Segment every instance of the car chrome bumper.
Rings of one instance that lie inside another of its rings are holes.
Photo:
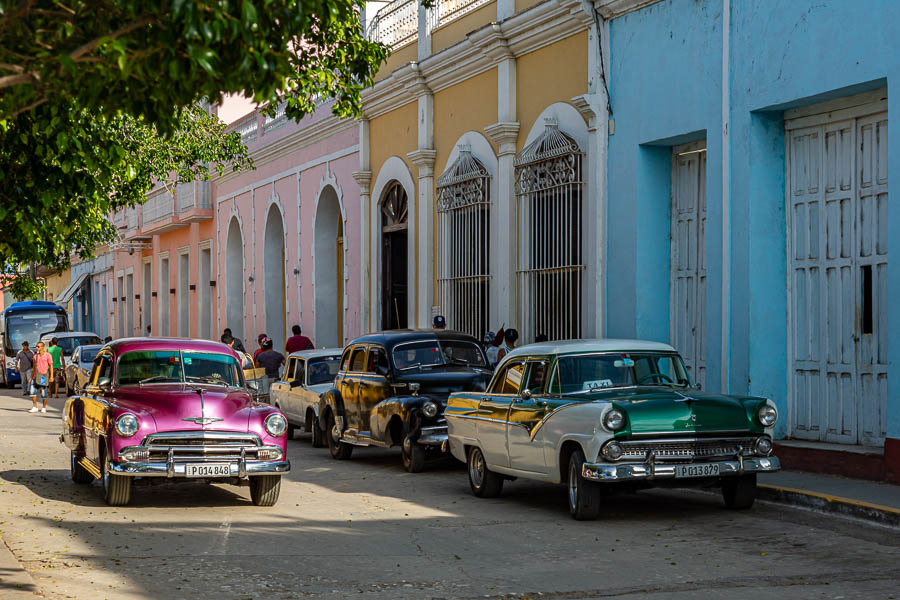
[[[185,478],[185,462],[166,462],[129,462],[109,463],[109,471],[116,474],[139,477],[154,477]],[[230,462],[230,477],[237,477],[241,478],[249,476],[276,474],[285,474],[290,472],[290,461],[284,460],[282,461],[242,461]],[[198,459],[198,463],[205,462]]]
[[[416,441],[417,444],[431,446],[439,446],[443,448],[448,439],[448,428],[446,424],[441,425],[421,427],[420,434]]]
[[[593,481],[606,482],[665,479],[675,478],[676,470],[676,464],[630,463],[619,464],[599,463],[586,463],[582,467],[582,477]],[[715,463],[719,465],[719,473],[715,477],[738,475],[747,473],[774,472],[780,470],[780,460],[774,456],[769,457],[744,457],[734,460],[706,462],[699,464],[711,464]],[[686,482],[692,478],[685,478]]]

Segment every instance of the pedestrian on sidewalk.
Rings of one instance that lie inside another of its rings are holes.
[[[445,330],[447,325],[446,322],[446,318],[442,315],[435,315],[433,318],[433,329],[438,330]]]
[[[285,357],[280,352],[273,350],[273,341],[266,336],[260,342],[262,346],[262,350],[255,358],[257,367],[265,368],[266,374],[270,381],[277,379],[279,376],[279,369],[285,362]]]
[[[23,397],[28,397],[30,390],[30,383],[32,374],[34,353],[30,350],[28,341],[22,341],[22,349],[16,354],[16,370],[20,375],[20,379],[22,387],[22,393]]]
[[[511,328],[504,331],[504,344],[500,349],[498,353],[498,362],[503,359],[504,356],[513,350],[518,339],[519,335],[516,329]]]
[[[48,386],[54,375],[53,368],[53,360],[51,355],[46,351],[44,343],[39,341],[36,345],[37,352],[33,358],[34,366],[31,378],[31,395],[34,406],[28,411],[33,413],[38,412],[37,401],[37,396],[41,395],[44,402],[40,411],[45,414],[48,394]]]
[[[62,349],[59,345],[59,341],[57,337],[53,337],[50,341],[49,347],[46,351],[51,355],[53,362],[53,369],[54,375],[51,379],[50,384],[50,393],[54,399],[58,398],[58,392],[61,386],[65,387],[64,372],[65,363]]]
[[[232,336],[234,340],[234,349],[239,352],[246,352],[245,348],[240,338],[234,336],[231,329],[226,327],[223,331],[223,336],[225,335]]]
[[[311,339],[306,336],[302,335],[302,331],[299,324],[292,326],[293,335],[287,340],[285,348],[287,356],[293,352],[314,349],[314,345]]]

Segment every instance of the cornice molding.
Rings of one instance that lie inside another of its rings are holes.
[[[476,76],[495,67],[501,61],[515,58],[535,51],[588,29],[593,22],[592,16],[585,10],[583,0],[547,0],[501,22],[490,23],[472,32],[455,44],[418,62],[411,62],[398,68],[389,76],[362,92],[365,116],[370,119],[406,105],[423,93],[434,93]]]
[[[593,4],[598,13],[605,19],[609,20],[620,17],[626,14],[643,8],[658,2],[661,0],[594,0]]]

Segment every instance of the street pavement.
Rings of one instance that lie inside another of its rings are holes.
[[[283,482],[279,503],[270,509],[252,506],[247,487],[194,483],[136,488],[130,507],[107,508],[98,485],[78,486],[70,480],[68,450],[58,442],[62,400],[53,401],[47,414],[30,414],[19,390],[0,392],[0,537],[0,598],[32,597],[31,590],[49,598],[208,598],[225,599],[342,598],[394,599],[505,598],[745,599],[900,598],[900,539],[897,530],[771,503],[758,503],[751,511],[725,511],[718,495],[695,491],[658,490],[610,497],[599,521],[578,523],[568,518],[563,489],[521,480],[508,484],[502,497],[486,501],[471,496],[463,467],[446,461],[423,474],[407,474],[401,467],[398,450],[356,449],[351,461],[334,461],[326,450],[312,448],[306,435],[288,443],[293,469]],[[6,547],[26,572],[17,571]]]

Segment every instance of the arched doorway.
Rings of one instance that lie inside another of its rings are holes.
[[[275,350],[283,351],[285,340],[285,285],[284,268],[285,260],[284,229],[281,213],[277,205],[272,204],[268,211],[264,235],[263,251],[265,311],[265,321],[266,333],[273,341]]]
[[[382,242],[382,329],[402,329],[407,327],[408,299],[408,276],[407,272],[408,256],[408,196],[402,185],[398,181],[389,183],[381,203]]]
[[[339,202],[335,189],[328,185],[323,191],[318,204],[315,220],[315,341],[318,347],[343,347],[343,225]]]
[[[232,217],[228,229],[226,244],[226,320],[224,327],[231,329],[234,336],[243,339],[244,334],[243,329],[243,279],[244,275],[243,254],[243,243],[240,225],[236,217]],[[158,335],[165,335],[161,331]]]

